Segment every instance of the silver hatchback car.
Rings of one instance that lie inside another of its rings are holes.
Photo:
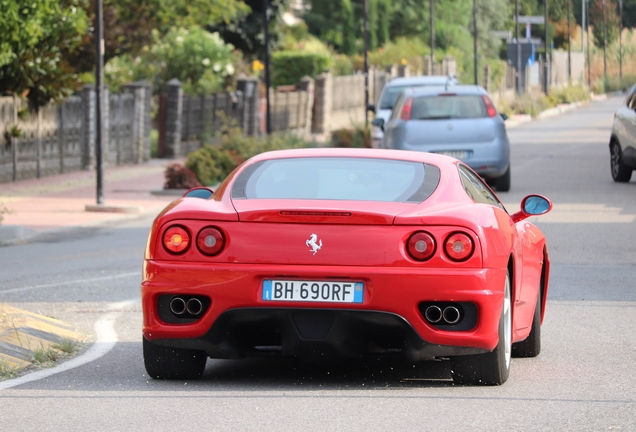
[[[630,89],[624,103],[619,107],[614,116],[614,120],[612,128],[609,146],[610,150],[610,155],[611,171],[612,177],[615,182],[629,182],[633,172],[636,168],[636,85]]]
[[[461,160],[468,165],[498,191],[509,191],[511,184],[510,155],[510,146],[504,122],[507,117],[499,114],[487,93],[482,87],[469,85],[457,85],[450,87],[431,87],[407,89],[401,94],[394,107],[388,122],[384,123],[381,119],[375,119],[373,124],[384,129],[383,148],[432,152],[451,156]]]
[[[428,86],[449,86],[456,85],[458,82],[455,76],[432,75],[426,76],[400,77],[393,79],[386,84],[381,92],[377,106],[372,104],[368,105],[367,109],[374,112],[376,118],[382,118],[386,123],[390,115],[393,107],[400,94],[406,89],[410,88]],[[379,149],[384,135],[382,129],[377,127],[371,127],[371,146]]]

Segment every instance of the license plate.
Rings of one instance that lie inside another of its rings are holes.
[[[465,160],[470,158],[470,151],[441,151],[435,153],[439,154],[444,155],[456,158],[456,159]]]
[[[362,282],[342,281],[315,281],[283,280],[263,280],[262,300],[272,301],[327,302],[344,303],[363,303],[364,284]]]

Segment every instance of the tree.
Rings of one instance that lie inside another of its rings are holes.
[[[605,0],[604,12],[605,20],[605,45],[608,46],[612,44],[618,37],[619,27],[619,21],[616,3],[609,0]],[[594,40],[595,46],[603,46],[604,39],[603,30],[603,19],[602,4],[603,0],[596,0],[590,4],[590,14],[591,24],[593,28],[592,33]]]
[[[249,13],[238,15],[232,20],[217,21],[216,23],[206,26],[208,30],[219,33],[225,42],[231,44],[244,53],[247,57],[255,57],[264,58],[264,33],[263,0],[245,0]],[[272,48],[277,46],[280,42],[279,36],[283,25],[282,14],[287,8],[291,0],[268,0],[268,4],[270,24],[269,30],[270,44]]]
[[[250,11],[242,0],[147,0],[141,1],[119,0],[104,0],[104,28],[105,50],[104,59],[106,63],[113,57],[128,54],[135,56],[153,43],[153,31],[165,36],[172,28],[187,28],[197,26],[209,26],[243,17]],[[81,48],[71,60],[81,72],[93,71],[95,62],[94,58],[95,52],[92,30],[83,36]],[[94,22],[95,0],[83,0],[86,15]]]
[[[355,45],[356,36],[354,27],[355,20],[353,8],[351,0],[342,0],[342,35],[341,52],[348,55],[354,54],[356,50]]]
[[[78,76],[74,67],[68,60],[81,44],[83,35],[88,27],[88,20],[83,8],[83,0],[13,0],[2,3],[3,10],[0,16],[0,33],[2,37],[0,44],[0,94],[14,94],[26,96],[32,109],[36,109],[54,100],[59,101],[71,94],[79,86]]]

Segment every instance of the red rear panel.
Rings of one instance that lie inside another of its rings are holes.
[[[193,239],[202,228],[209,226],[217,227],[225,234],[226,246],[219,255],[212,257],[206,256],[199,252],[194,241],[188,251],[181,255],[172,255],[165,250],[159,241],[155,243],[156,247],[154,259],[161,260],[190,261],[200,261],[222,263],[243,263],[285,265],[387,266],[465,267],[480,267],[482,263],[481,258],[481,249],[476,235],[466,229],[450,226],[433,227],[356,225],[259,223],[245,222],[234,223],[228,222],[211,222],[196,220],[176,220],[165,224],[158,232],[160,239],[164,231],[174,224],[187,226]],[[456,263],[443,256],[441,244],[449,234],[459,230],[470,234],[476,246],[474,256],[464,263]],[[437,251],[431,259],[423,263],[413,260],[405,250],[405,243],[411,234],[423,229],[433,235],[437,244]]]

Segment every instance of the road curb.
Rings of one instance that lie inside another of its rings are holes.
[[[22,370],[32,365],[36,351],[52,348],[66,339],[76,343],[82,340],[82,336],[69,325],[59,320],[12,307],[5,304],[0,304],[0,319],[5,325],[6,329],[0,332],[0,362],[15,370]]]

